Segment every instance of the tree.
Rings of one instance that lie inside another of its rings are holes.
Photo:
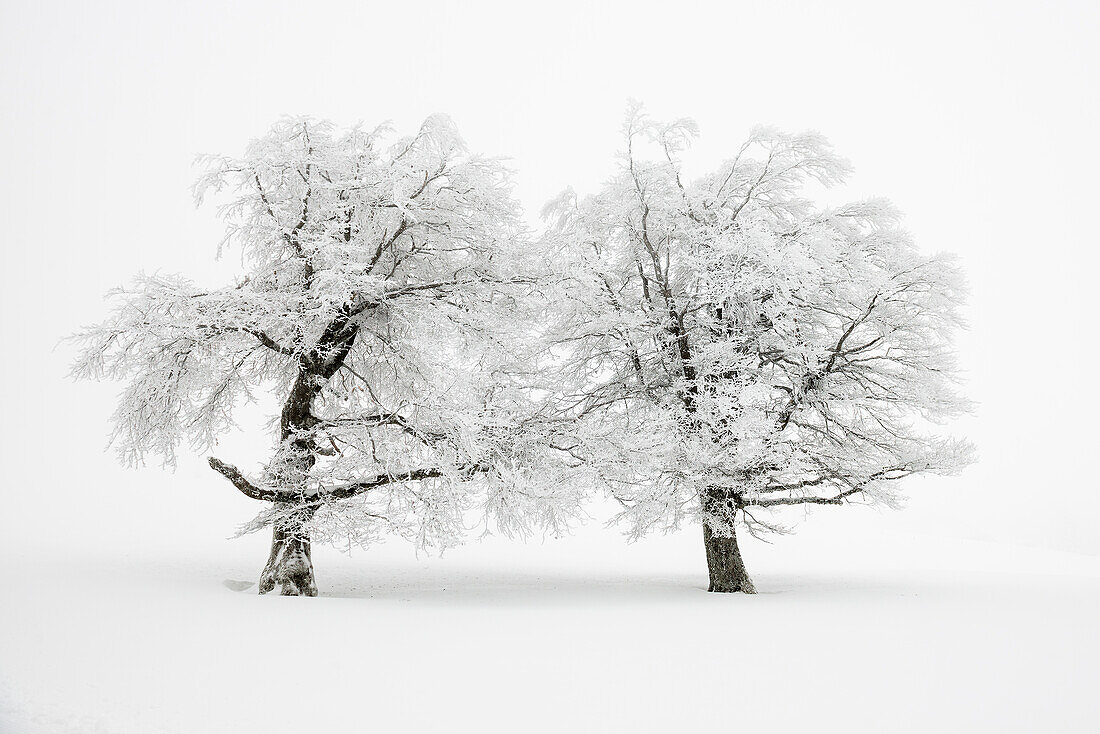
[[[806,197],[809,184],[841,184],[850,169],[820,136],[756,129],[734,158],[691,184],[683,181],[681,155],[697,132],[690,119],[658,124],[634,105],[623,128],[626,146],[616,174],[598,194],[581,199],[569,191],[546,209],[555,239],[572,246],[574,274],[572,294],[554,330],[564,373],[575,379],[562,393],[561,412],[578,420],[566,448],[595,474],[623,506],[620,516],[635,537],[653,528],[674,529],[686,518],[702,521],[711,592],[755,591],[738,548],[735,527],[741,523],[754,533],[781,528],[759,517],[760,509],[809,504],[840,505],[855,501],[895,503],[897,480],[916,473],[953,473],[968,462],[970,445],[929,430],[929,424],[951,418],[968,406],[956,393],[951,339],[960,322],[961,275],[948,256],[922,256],[898,224],[898,215],[886,201],[868,201],[831,208],[816,206]]]
[[[508,173],[498,162],[469,155],[447,118],[431,117],[413,137],[390,141],[389,129],[339,131],[328,123],[288,118],[250,145],[242,158],[210,157],[195,190],[199,203],[207,192],[228,188],[226,245],[239,247],[248,273],[234,286],[205,290],[180,277],[138,276],[132,289],[114,292],[118,305],[110,319],[76,336],[82,350],[72,370],[77,378],[114,378],[128,381],[115,414],[112,440],[123,462],[133,466],[153,454],[173,466],[181,440],[205,452],[232,424],[234,406],[268,386],[282,397],[274,455],[255,479],[213,456],[208,464],[248,497],[270,504],[246,529],[273,526],[271,552],[259,581],[260,594],[279,586],[283,595],[316,595],[310,542],[337,539],[366,544],[386,529],[427,546],[449,546],[461,538],[466,510],[478,506],[507,531],[522,532],[534,525],[555,528],[568,521],[578,497],[570,487],[534,481],[516,468],[526,443],[520,431],[527,398],[520,380],[522,358],[510,337],[537,282],[538,258],[528,251]]]

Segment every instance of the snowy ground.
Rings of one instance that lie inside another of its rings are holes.
[[[264,538],[198,544],[199,555],[187,554],[170,532],[160,545],[143,541],[143,552],[126,551],[125,538],[113,537],[75,558],[23,547],[7,551],[0,562],[0,732],[106,734],[310,731],[510,732],[695,731],[700,724],[738,731],[1089,732],[1100,730],[1097,617],[1100,610],[1100,557],[912,534],[871,511],[819,512],[794,535],[744,545],[760,594],[754,596],[705,594],[702,544],[695,529],[629,546],[595,523],[567,539],[522,545],[493,538],[435,557],[417,559],[407,545],[394,542],[351,557],[320,549],[316,556],[320,599],[259,597],[253,584],[264,557]]]

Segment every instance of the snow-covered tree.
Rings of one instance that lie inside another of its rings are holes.
[[[653,528],[674,529],[686,518],[702,521],[712,592],[754,591],[738,547],[734,528],[741,523],[753,532],[780,528],[760,517],[761,509],[793,505],[896,501],[898,480],[915,473],[953,473],[969,460],[970,446],[930,428],[968,407],[956,393],[951,338],[960,323],[961,276],[949,257],[920,255],[886,201],[867,201],[831,208],[816,206],[807,196],[809,185],[842,183],[849,169],[821,136],[756,129],[734,158],[694,182],[684,181],[680,156],[697,132],[691,120],[659,124],[632,106],[624,129],[625,147],[618,172],[597,195],[581,199],[569,192],[547,208],[552,238],[571,247],[576,278],[553,331],[563,374],[573,379],[562,391],[559,413],[577,419],[564,447],[611,491],[635,537]]]
[[[460,540],[467,510],[478,507],[507,531],[525,531],[534,524],[556,529],[569,520],[580,495],[569,485],[523,469],[525,452],[539,444],[522,436],[528,395],[522,381],[522,339],[511,338],[538,283],[539,257],[529,251],[506,169],[497,162],[468,154],[448,119],[432,116],[414,136],[394,140],[387,128],[338,130],[328,123],[289,118],[249,145],[243,157],[208,157],[195,197],[225,189],[226,245],[239,248],[248,273],[232,286],[208,290],[176,276],[138,276],[132,288],[116,291],[114,316],[76,336],[82,351],[72,370],[80,378],[126,380],[114,420],[113,442],[124,464],[137,464],[154,454],[173,466],[181,442],[202,453],[232,426],[233,408],[262,389],[274,390],[283,402],[273,457],[255,478],[213,456],[208,464],[248,497],[270,504],[247,528],[273,527],[272,549],[258,586],[261,594],[279,585],[286,595],[316,595],[310,541],[368,542],[386,530],[427,546],[448,546]]]

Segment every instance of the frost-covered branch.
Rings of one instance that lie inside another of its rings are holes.
[[[447,476],[446,472],[439,468],[422,468],[394,473],[380,474],[365,480],[329,487],[322,487],[307,494],[284,489],[260,487],[251,482],[235,467],[221,461],[214,457],[208,457],[210,467],[224,476],[247,497],[257,500],[292,505],[299,507],[308,507],[351,498],[375,488],[396,483],[415,482]],[[488,471],[489,467],[485,466],[461,467],[457,473],[462,476],[468,476],[475,472]]]

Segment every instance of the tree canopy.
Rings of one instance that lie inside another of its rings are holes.
[[[251,527],[274,523],[280,515],[308,508],[311,536],[368,542],[384,531],[396,532],[423,545],[448,546],[463,535],[463,513],[479,505],[509,530],[526,531],[534,520],[554,526],[571,513],[571,488],[526,485],[515,493],[516,424],[523,419],[527,397],[516,375],[522,371],[521,339],[512,338],[545,272],[538,256],[529,249],[507,169],[498,161],[469,154],[448,118],[430,117],[414,136],[394,139],[389,128],[339,130],[328,123],[302,119],[283,119],[239,157],[207,156],[195,198],[218,194],[228,230],[222,247],[239,249],[247,271],[234,285],[208,290],[177,276],[139,275],[132,287],[115,291],[113,317],[79,334],[82,351],[73,371],[78,377],[122,379],[127,383],[114,417],[113,443],[124,463],[137,464],[152,454],[173,465],[181,441],[197,452],[207,452],[233,423],[234,407],[264,388],[284,397],[275,453],[256,479],[216,457],[209,463],[249,497],[274,503]]]
[[[660,124],[634,106],[624,128],[625,146],[615,176],[596,194],[582,198],[569,191],[547,208],[552,237],[571,246],[576,277],[570,306],[560,312],[556,336],[570,380],[562,401],[581,420],[571,445],[619,501],[634,536],[696,517],[719,535],[730,535],[738,521],[758,531],[777,527],[753,509],[792,505],[896,501],[896,480],[917,473],[952,473],[969,461],[970,445],[931,428],[969,407],[957,393],[952,338],[961,322],[962,277],[950,257],[918,253],[894,208],[883,199],[820,207],[810,199],[809,186],[842,184],[850,169],[821,136],[757,128],[732,159],[692,182],[684,179],[681,158],[697,130],[689,119]]]

